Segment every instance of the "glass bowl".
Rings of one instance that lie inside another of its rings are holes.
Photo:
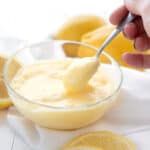
[[[40,60],[60,59],[64,59],[67,57],[83,57],[90,56],[94,55],[97,50],[96,48],[79,42],[55,40],[46,41],[22,48],[12,55],[5,65],[4,70],[4,81],[8,91],[10,97],[17,109],[23,116],[31,120],[35,123],[43,127],[51,128],[52,129],[56,129],[67,130],[80,128],[88,125],[94,122],[103,116],[110,108],[116,102],[120,89],[122,82],[122,74],[119,66],[115,60],[111,56],[104,52],[102,54],[100,58],[101,62],[101,68],[105,70],[105,71],[113,80],[115,84],[111,94],[105,98],[92,103],[79,106],[75,107],[68,107],[62,106],[60,107],[47,105],[42,103],[30,100],[16,92],[11,85],[11,80],[12,82],[13,77],[10,78],[11,70],[11,63],[13,59],[17,59],[23,66],[25,66],[37,63]]]

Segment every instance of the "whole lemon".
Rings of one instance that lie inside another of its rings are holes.
[[[54,37],[55,37],[55,39],[67,40],[80,41],[83,34],[84,34],[95,29],[104,25],[105,25],[105,23],[104,19],[98,16],[90,15],[79,15],[81,16],[76,16],[71,18],[63,24],[61,28],[58,31]]]
[[[54,36],[54,39],[61,40],[67,40],[76,41],[80,41],[82,36],[86,33],[94,30],[106,24],[103,18],[99,16],[89,15],[79,15],[81,16],[76,16],[71,18],[65,22],[62,26],[57,32]],[[66,55],[71,56],[75,56],[77,55],[77,51],[75,46],[71,45],[72,46],[65,46],[64,48]],[[73,49],[75,50],[72,50]]]

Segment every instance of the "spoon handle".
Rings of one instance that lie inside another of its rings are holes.
[[[128,13],[128,15],[124,18],[123,19],[120,23],[112,32],[104,42],[98,50],[98,51],[96,54],[97,59],[99,57],[101,53],[108,44],[122,31],[125,25],[131,22],[135,19],[136,16],[132,15],[134,14]]]

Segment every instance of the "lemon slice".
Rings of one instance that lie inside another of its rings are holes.
[[[84,147],[82,148],[87,147],[87,150],[93,150],[92,148],[90,149],[90,147],[93,147],[97,150],[98,148],[104,150],[136,150],[136,147],[134,143],[125,137],[122,136],[108,131],[100,131],[98,132],[94,132],[83,135],[76,138],[75,138],[68,143],[64,146],[63,150],[73,150],[71,149],[79,150],[76,148]]]
[[[76,146],[78,147],[74,147],[65,149],[66,150],[103,150],[103,149],[91,146]]]
[[[4,65],[8,58],[8,57],[3,54],[0,54],[0,109],[8,108],[8,107],[12,105],[12,103],[10,99],[9,98],[6,87],[5,86],[3,79],[3,75],[2,74]],[[9,71],[8,76],[10,80],[13,78],[15,74],[21,66],[21,63],[16,59],[14,59],[10,65],[9,67]]]

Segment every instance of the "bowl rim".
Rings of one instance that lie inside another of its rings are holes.
[[[44,40],[44,41],[28,45],[23,47],[19,49],[14,53],[12,54],[4,65],[3,72],[3,76],[4,82],[6,86],[8,91],[8,95],[10,96],[10,94],[9,90],[12,91],[15,96],[20,97],[18,98],[26,102],[31,103],[34,105],[40,105],[40,106],[52,109],[59,110],[76,110],[80,109],[89,108],[93,107],[99,104],[110,100],[111,98],[112,97],[119,92],[120,89],[123,81],[123,74],[119,64],[117,62],[113,57],[106,52],[105,51],[101,52],[118,68],[120,76],[120,80],[118,86],[113,90],[112,94],[111,94],[103,99],[97,101],[93,103],[88,104],[84,104],[79,106],[72,107],[68,106],[53,106],[41,103],[39,101],[37,102],[30,99],[28,99],[25,97],[16,92],[10,84],[8,79],[7,74],[8,67],[10,63],[17,54],[22,50],[30,48],[33,48],[51,41],[56,42],[60,43],[58,44],[63,44],[68,43],[81,45],[95,50],[97,51],[99,49],[95,47],[85,43],[75,41],[63,40]]]

